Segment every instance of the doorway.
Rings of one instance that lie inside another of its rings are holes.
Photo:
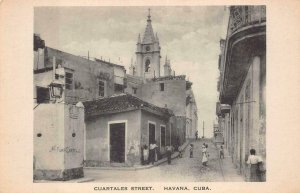
[[[109,124],[110,138],[110,162],[123,163],[125,162],[125,122],[121,123],[117,123]]]
[[[151,143],[155,143],[155,124],[151,123],[149,123],[149,147]]]

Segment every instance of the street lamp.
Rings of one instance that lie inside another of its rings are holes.
[[[52,82],[49,86],[52,99],[53,98],[61,98],[62,96],[63,89],[63,85],[59,82]]]

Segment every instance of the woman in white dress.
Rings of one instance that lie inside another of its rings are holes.
[[[256,182],[260,181],[260,177],[258,171],[258,165],[261,161],[262,163],[262,159],[261,157],[256,155],[256,153],[255,149],[251,149],[250,152],[250,154],[248,158],[247,163],[248,164],[250,165],[250,181],[252,182]]]

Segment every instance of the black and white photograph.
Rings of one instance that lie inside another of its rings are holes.
[[[83,183],[138,182],[267,182],[266,115],[266,71],[267,67],[266,52],[267,5],[220,5],[215,6],[37,6],[33,8],[33,105],[33,183],[79,182]],[[172,186],[164,189],[171,190]]]
[[[220,193],[292,193],[299,192],[300,134],[300,32],[298,23],[300,18],[300,1],[228,0],[153,0],[149,1],[133,0],[0,0],[0,193],[135,193]]]

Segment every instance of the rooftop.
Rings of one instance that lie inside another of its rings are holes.
[[[153,81],[157,81],[172,80],[185,80],[186,75],[185,77],[185,75],[180,75],[178,76],[169,76],[157,77],[150,79]]]
[[[118,95],[115,95],[95,100],[82,102],[85,108],[85,116],[87,117],[91,117],[103,114],[109,114],[122,112],[140,109],[146,110],[153,113],[163,116],[169,117],[173,115],[173,112],[166,108],[162,108],[149,103],[129,94],[122,94]]]
[[[96,58],[93,59],[97,62],[101,62],[112,66],[119,67],[124,69],[126,68],[122,65],[116,64],[111,62]]]

